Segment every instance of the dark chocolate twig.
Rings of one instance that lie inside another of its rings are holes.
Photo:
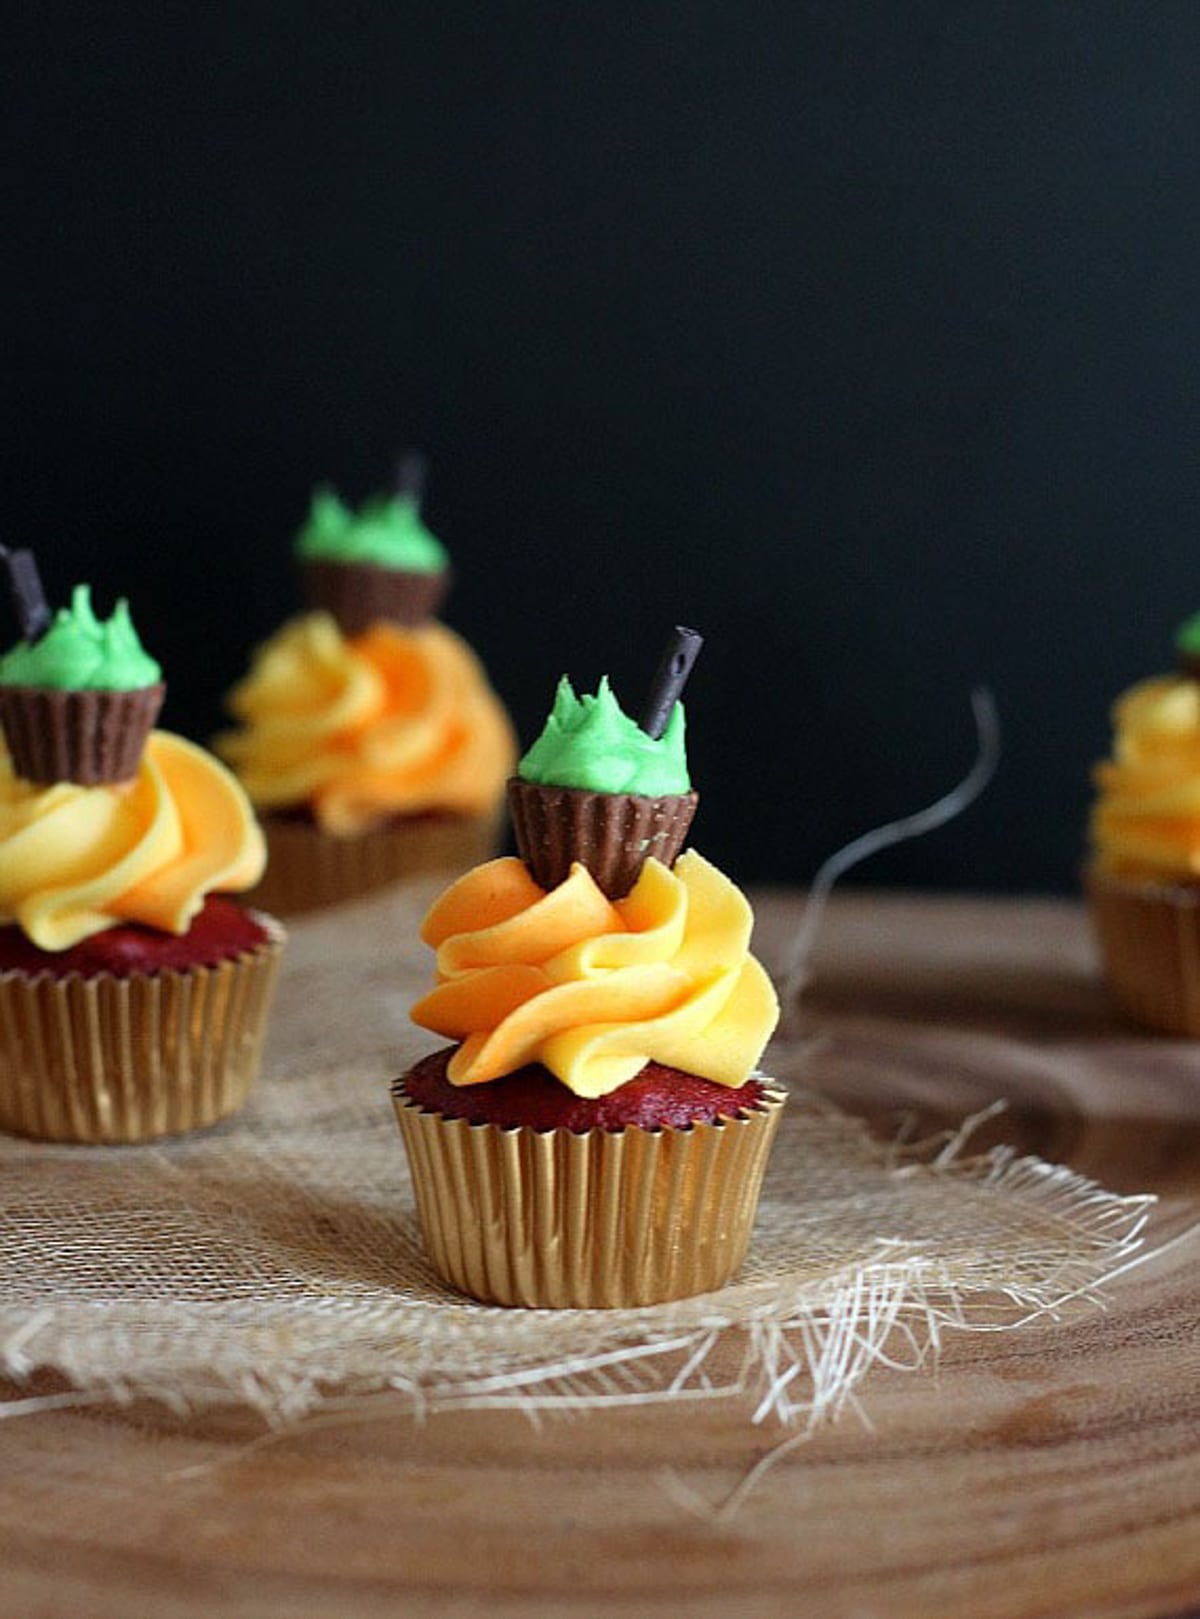
[[[419,451],[411,449],[403,453],[397,461],[394,485],[395,493],[398,497],[410,499],[419,506],[423,499],[428,473],[428,459]]]
[[[40,638],[50,625],[52,614],[46,599],[33,553],[27,549],[12,550],[0,544],[0,559],[7,571],[11,595],[24,641],[33,642]]]
[[[683,690],[703,644],[703,637],[695,630],[681,626],[676,626],[663,654],[650,687],[640,726],[652,739],[659,739],[665,730],[672,710]]]

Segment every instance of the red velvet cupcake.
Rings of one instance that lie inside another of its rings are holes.
[[[272,917],[243,909],[222,893],[249,888],[262,873],[264,844],[247,799],[228,771],[203,750],[164,731],[149,731],[139,752],[130,752],[128,727],[118,727],[120,747],[83,734],[80,715],[145,710],[141,693],[160,688],[158,667],[141,650],[123,605],[106,625],[95,618],[84,590],[70,609],[47,622],[25,622],[26,640],[0,662],[0,682],[18,690],[102,693],[113,701],[43,704],[51,725],[59,714],[69,734],[41,736],[43,758],[86,761],[87,768],[52,784],[20,774],[7,747],[0,749],[0,1129],[54,1141],[135,1142],[204,1126],[240,1108],[258,1070],[283,933]],[[0,707],[6,730],[17,703]]]
[[[543,886],[545,848],[525,843],[540,814],[516,823],[521,859],[498,859],[469,872],[442,895],[425,918],[421,937],[437,950],[437,986],[411,1010],[414,1021],[456,1041],[415,1065],[394,1087],[394,1100],[411,1167],[422,1228],[434,1267],[454,1286],[484,1301],[538,1307],[603,1308],[651,1304],[717,1288],[732,1276],[744,1258],[783,1095],[755,1069],[779,1014],[773,988],[749,949],[750,906],[731,882],[693,850],[667,864],[654,856],[640,799],[696,803],[682,761],[682,711],[672,696],[657,735],[623,716],[606,685],[591,699],[561,687],[547,731],[521,764],[539,776],[567,770],[578,778],[533,783],[621,801],[583,814],[560,792],[566,821],[551,837],[557,864],[574,826],[586,829],[562,880]],[[596,828],[641,828],[624,841]]]

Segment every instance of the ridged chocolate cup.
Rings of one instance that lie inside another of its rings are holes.
[[[513,776],[507,784],[508,803],[518,850],[538,885],[549,891],[567,878],[572,862],[582,862],[606,897],[619,900],[630,892],[649,856],[670,867],[681,850],[698,805],[698,794],[648,796],[629,793],[601,793],[582,789],[539,785]]]
[[[306,603],[311,609],[329,611],[347,637],[361,634],[380,619],[409,629],[435,616],[450,585],[450,571],[422,572],[387,568],[369,564],[307,560],[302,563],[302,580]]]
[[[0,686],[0,719],[16,776],[38,785],[69,782],[89,786],[127,781],[136,776],[147,737],[160,711],[166,687],[162,682],[130,690],[67,690],[30,686]]]

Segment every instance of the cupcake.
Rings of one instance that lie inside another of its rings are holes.
[[[496,849],[505,783],[516,753],[513,729],[476,656],[462,639],[434,618],[450,577],[444,549],[421,521],[418,470],[410,459],[397,492],[351,511],[332,490],[318,491],[296,547],[311,612],[290,621],[255,652],[250,671],[227,699],[238,726],[216,739],[216,749],[234,770],[262,818],[268,846],[268,869],[255,897],[272,909],[290,915],[350,898],[399,880],[428,873],[462,871]]]
[[[123,600],[108,620],[97,618],[86,586],[79,586],[71,604],[43,627],[39,613],[23,614],[25,639],[0,660],[0,1095],[0,1129],[41,1139],[96,1143],[142,1141],[207,1125],[241,1107],[257,1074],[283,934],[273,918],[243,908],[227,896],[253,886],[263,870],[264,845],[247,798],[229,772],[204,749],[152,726],[164,693],[158,665],[143,650]]]
[[[660,735],[627,717],[607,686],[579,698],[564,681],[543,733],[521,761],[511,790],[519,855],[483,863],[450,885],[425,916],[421,937],[437,951],[437,985],[411,1009],[414,1022],[452,1041],[416,1064],[392,1089],[411,1168],[421,1226],[433,1266],[449,1284],[485,1302],[533,1307],[603,1308],[652,1304],[721,1287],[743,1261],[784,1096],[756,1067],[779,1016],[774,990],[750,949],[751,906],[732,882],[695,850],[678,853],[697,802],[686,769],[683,707],[673,697]]]
[[[1113,755],[1095,768],[1096,798],[1090,818],[1091,857],[1086,872],[1086,886],[1106,974],[1114,999],[1134,1020],[1150,1028],[1174,1034],[1200,1036],[1200,614],[1181,627],[1176,642],[1181,666],[1176,674],[1143,680],[1121,696],[1113,707]]]

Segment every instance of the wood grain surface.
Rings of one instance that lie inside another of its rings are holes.
[[[1004,1096],[1010,1105],[987,1134],[1070,1165],[1119,1190],[1160,1194],[1146,1247],[1159,1251],[1111,1284],[1109,1307],[1004,1333],[952,1335],[935,1373],[873,1372],[863,1392],[871,1426],[850,1415],[799,1444],[778,1428],[755,1428],[737,1404],[639,1408],[532,1424],[517,1413],[447,1413],[416,1424],[381,1397],[350,1416],[334,1412],[290,1433],[268,1434],[247,1414],[187,1419],[150,1406],[46,1409],[0,1421],[0,1615],[31,1616],[375,1619],[376,1615],[689,1617],[952,1615],[1004,1619],[1183,1615],[1200,1606],[1200,1046],[1138,1034],[1111,1014],[1098,982],[1082,913],[1075,904],[862,895],[834,902],[802,1013],[772,1064],[782,1078],[803,1076],[889,1133],[904,1114],[943,1125]],[[761,954],[777,959],[800,902],[778,894],[759,899]],[[61,1391],[46,1381],[2,1392],[16,1402]]]

